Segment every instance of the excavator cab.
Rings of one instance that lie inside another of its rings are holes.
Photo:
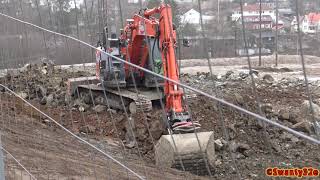
[[[96,59],[97,59],[97,63],[99,63],[99,67],[98,72],[100,81],[104,84],[104,87],[114,88],[121,87],[125,87],[126,85],[125,77],[124,64],[121,62],[112,57],[106,55],[106,54],[97,52]],[[120,42],[119,38],[117,38],[116,34],[111,34],[111,38],[107,38],[109,33],[105,33],[104,39],[104,46],[105,47],[101,46],[99,48],[108,53],[114,56],[122,58],[120,56]],[[107,31],[107,28],[105,28],[105,32]],[[105,46],[108,45],[108,47]]]

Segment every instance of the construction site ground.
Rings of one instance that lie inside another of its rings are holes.
[[[119,110],[105,111],[97,111],[93,105],[76,99],[66,99],[66,87],[65,83],[68,78],[90,75],[94,72],[94,66],[89,65],[84,68],[80,66],[51,66],[46,64],[46,69],[41,65],[31,65],[26,67],[18,72],[10,72],[10,76],[0,78],[1,83],[11,85],[11,89],[28,99],[33,104],[73,132],[105,150],[134,170],[150,179],[206,179],[211,177],[191,175],[171,168],[158,169],[154,164],[153,145],[164,132],[161,116],[161,108],[157,107],[151,112],[144,114],[139,112],[133,116],[134,122],[134,133],[138,142],[138,146],[125,148],[123,153],[122,147],[128,145],[128,122],[125,113]],[[258,107],[260,103],[262,115],[272,120],[283,124],[303,133],[315,137],[305,105],[308,98],[305,89],[299,56],[287,56],[281,55],[279,59],[279,67],[274,67],[274,56],[263,57],[263,66],[258,67],[258,57],[252,58],[252,65],[255,70],[253,75],[257,88],[256,95],[252,88],[251,77],[248,71],[246,58],[213,59],[211,63],[213,71],[215,86],[208,72],[206,60],[182,60],[182,82],[224,99],[253,112],[259,113]],[[266,168],[273,167],[293,168],[302,167],[320,167],[320,150],[318,146],[285,131],[267,124],[265,130],[259,126],[256,119],[198,94],[187,101],[191,109],[193,120],[199,121],[202,126],[201,131],[213,131],[217,140],[216,154],[215,170],[212,175],[214,179],[233,179],[238,178],[237,171],[245,179],[268,179],[265,175]],[[17,99],[2,90],[1,98],[2,142],[3,146],[27,167],[34,167],[29,170],[40,179],[46,179],[49,174],[52,179],[105,179],[112,176],[116,179],[127,179],[126,171],[85,144],[80,143],[48,119]],[[320,82],[316,80],[320,69],[320,57],[305,56],[310,82],[310,87],[316,108],[320,105]],[[21,176],[28,180],[26,173],[21,171],[9,156],[6,160],[7,176],[13,179]],[[229,136],[229,144],[224,133],[224,128]],[[320,109],[316,113],[320,116]],[[188,91],[187,94],[195,94]]]

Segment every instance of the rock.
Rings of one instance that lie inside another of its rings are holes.
[[[248,73],[251,74],[252,74],[256,76],[259,76],[259,71],[254,69],[250,69],[252,70]]]
[[[47,89],[42,86],[38,85],[36,89],[36,91],[38,94],[38,96],[41,95],[40,97],[45,97],[47,94]]]
[[[125,135],[126,143],[129,144],[133,145],[133,148],[136,143],[135,142],[135,135],[136,137],[137,135],[138,137],[137,132],[135,132],[135,127],[134,118],[133,120],[130,116],[129,119],[125,122],[124,127],[126,132]],[[137,134],[133,134],[135,133]]]
[[[47,126],[52,126],[53,124],[53,122],[49,119],[45,119],[41,122],[44,124],[49,125]]]
[[[272,145],[272,147],[276,152],[280,153],[282,150],[279,144],[279,142],[275,141],[271,143]]]
[[[292,126],[293,129],[300,131],[305,132],[310,134],[311,132],[311,126],[310,122],[306,121],[302,121],[302,122],[297,123]]]
[[[299,138],[298,138],[294,136],[292,136],[291,139],[292,142],[295,143],[299,142],[300,141]]]
[[[77,107],[83,104],[81,99],[76,99],[73,103],[72,107],[73,105],[73,107]]]
[[[147,137],[148,134],[146,128],[142,127],[141,128],[137,128],[136,131],[136,133],[135,133],[138,140],[144,141]]]
[[[245,151],[250,149],[250,146],[248,144],[242,143],[237,143],[233,141],[230,143],[230,145],[232,152],[237,152],[244,153]]]
[[[273,109],[272,104],[268,103],[264,104],[261,105],[261,110],[266,113],[266,114],[274,112],[273,111]]]
[[[265,74],[263,77],[263,80],[267,83],[272,84],[274,82],[274,78],[269,74]]]
[[[301,111],[302,112],[300,112],[303,117],[310,122],[313,122],[312,112],[310,106],[310,104],[308,100],[305,100],[302,104]],[[311,103],[313,110],[314,114],[314,118],[319,121],[320,119],[320,108],[317,104],[313,103]]]
[[[41,105],[51,105],[54,101],[54,95],[52,94],[48,95],[50,96],[46,96],[41,99],[40,102]]]
[[[163,123],[160,122],[162,121],[155,121],[149,124],[150,132],[153,138],[155,139],[159,139],[164,132],[165,127],[164,127]]]
[[[245,156],[243,154],[239,153],[237,155],[236,153],[236,158],[239,159],[245,159]]]
[[[250,146],[248,144],[242,143],[238,143],[237,151],[243,153],[245,151],[250,149]]]
[[[125,120],[125,116],[123,115],[121,115],[117,118],[115,118],[116,122],[117,123],[121,123]]]
[[[79,105],[78,109],[80,112],[84,112],[88,110],[90,107],[89,105],[82,103],[83,104]]]
[[[249,75],[249,74],[242,72],[241,73],[240,71],[239,76],[241,79],[246,79]]]
[[[234,74],[234,72],[232,71],[227,71],[225,75],[227,79],[230,75]]]
[[[236,102],[240,105],[243,105],[244,104],[244,100],[242,96],[240,94],[236,93],[234,94]]]
[[[299,140],[299,139],[292,134],[291,133],[283,132],[283,133],[280,137],[281,139],[287,141],[291,141],[295,143],[300,141]]]
[[[251,173],[248,175],[253,178],[257,178],[259,176],[257,174]]]
[[[46,105],[47,103],[47,99],[48,98],[44,97],[40,100],[40,104],[42,105]]]
[[[125,147],[130,148],[128,149],[134,148],[136,143],[133,141],[131,141],[127,143],[126,142]]]
[[[116,110],[112,109],[107,109],[107,112],[111,112],[112,114],[116,114],[118,112]]]
[[[48,105],[52,104],[52,103],[54,100],[54,96],[55,95],[51,94],[47,96],[46,99],[46,104]]]
[[[17,95],[24,99],[28,98],[28,94],[24,92],[18,92]]]
[[[279,113],[279,120],[289,120],[290,118],[290,112],[287,110],[280,110]]]
[[[95,105],[97,106],[93,107],[93,110],[98,113],[100,113],[106,110],[106,106],[102,105]]]
[[[222,150],[224,147],[224,145],[221,139],[218,139],[214,141],[215,146],[215,150],[218,151]]]
[[[238,76],[232,71],[227,71],[225,75],[222,76],[222,79],[227,80],[233,80],[237,78]]]
[[[31,64],[25,64],[21,69],[20,67],[20,72],[23,72],[21,73],[26,72],[30,70],[31,70]]]
[[[96,129],[97,128],[91,125],[85,125],[87,126],[83,126],[78,130],[81,132],[86,134],[90,134],[95,132]]]
[[[292,72],[294,71],[286,67],[282,67],[284,68],[280,68],[280,71],[283,72]]]
[[[62,86],[63,84],[63,78],[61,77],[54,77],[49,79],[50,83],[51,84],[59,86]]]
[[[82,106],[79,106],[78,110],[81,112],[84,112],[85,110],[86,109]]]
[[[42,74],[46,75],[47,73],[48,75],[47,67],[45,65],[41,70]]]
[[[223,162],[219,159],[218,158],[215,162],[215,166],[220,166],[222,163]]]

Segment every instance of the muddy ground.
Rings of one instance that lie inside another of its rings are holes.
[[[126,152],[130,158],[130,163],[141,162],[140,155],[150,168],[150,172],[155,172],[148,177],[160,178],[162,173],[152,169],[154,163],[153,152],[153,145],[165,131],[162,124],[162,111],[160,107],[156,107],[154,111],[145,113],[140,112],[131,116],[134,121],[134,130],[138,146],[129,146],[131,141],[126,114],[118,110],[106,110],[106,107],[98,108],[89,103],[85,103],[83,99],[69,99],[66,93],[66,78],[84,76],[93,74],[83,71],[62,70],[47,64],[28,67],[21,72],[13,74],[1,79],[2,83],[8,84],[10,88],[14,90],[76,134],[98,142],[105,142],[107,138],[114,146],[111,151],[116,155],[120,152],[121,147],[126,146]],[[201,131],[214,131],[217,141],[215,169],[213,173],[213,179],[234,179],[238,177],[237,171],[245,179],[268,179],[265,175],[265,168],[270,167],[281,167],[286,168],[311,166],[316,168],[320,166],[320,150],[318,146],[275,127],[266,124],[266,131],[258,124],[256,119],[210,100],[206,97],[199,95],[187,99],[193,118],[201,123],[202,127]],[[189,67],[195,66],[198,60],[185,62],[184,72],[189,73],[182,74],[182,81],[192,86],[223,98],[246,109],[259,113],[258,102],[260,102],[262,115],[270,119],[295,129],[300,132],[315,137],[310,117],[304,83],[298,76],[302,75],[292,66],[297,66],[296,57],[292,61],[288,61],[277,68],[268,65],[257,68],[253,75],[257,88],[256,97],[253,91],[249,74],[244,67],[245,63],[239,60],[234,62],[234,66],[227,67],[230,61],[217,61],[215,65],[218,69],[223,66],[223,71],[216,71],[214,78],[217,88],[216,92],[212,83],[212,78],[208,73],[187,72]],[[2,111],[8,118],[13,116],[12,112],[19,112],[15,117],[22,118],[26,122],[23,127],[32,129],[41,126],[44,134],[53,137],[63,132],[45,117],[34,114],[22,107],[18,104],[14,105],[15,111]],[[25,145],[18,145],[13,141],[9,141],[12,134],[7,133],[8,140],[4,139],[4,144],[19,157],[32,159],[39,155],[31,153],[26,154],[17,147],[25,147]],[[53,174],[67,175],[69,171],[63,171],[65,166],[60,166],[59,158],[55,159],[60,150],[53,147],[49,144],[47,149],[53,152],[52,158],[56,161],[51,165]],[[314,107],[318,108],[320,98],[319,81],[312,81],[310,86],[314,101]],[[63,148],[67,154],[75,155],[71,151],[78,147],[84,148],[84,144],[70,146],[66,139],[60,137],[56,143],[65,142]],[[168,169],[167,179],[184,178],[183,173]],[[18,137],[28,144],[37,144],[30,138],[24,138]],[[313,57],[307,62],[311,64],[318,64],[318,59]],[[72,172],[77,173],[86,172],[73,167]],[[1,100],[4,106],[13,99]],[[93,169],[91,165],[83,165],[83,169]],[[24,161],[29,165],[38,161]],[[114,171],[114,176],[122,175],[120,169],[118,174]],[[229,71],[241,66],[242,70]],[[16,126],[16,131],[20,131],[22,127]],[[31,120],[38,123],[29,125]],[[192,179],[196,179],[200,177],[188,176]],[[133,165],[140,173],[142,170]],[[290,73],[296,73],[296,76],[291,76]],[[9,98],[2,93],[1,97]],[[294,65],[287,67],[287,63]],[[224,133],[226,129],[228,139]],[[205,66],[204,62],[198,65]],[[61,158],[67,162],[66,158]],[[105,176],[102,172],[101,177]],[[84,177],[86,173],[82,173]]]

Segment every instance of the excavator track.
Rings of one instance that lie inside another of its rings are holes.
[[[152,109],[152,101],[156,101],[162,99],[164,95],[159,94],[157,90],[147,89],[138,89],[139,94],[136,93],[136,89],[121,89],[103,88],[96,79],[96,77],[82,77],[78,78],[68,79],[68,90],[70,95],[74,94],[77,95],[76,91],[81,91],[88,94],[91,90],[95,97],[98,96],[103,97],[101,98],[103,101],[105,95],[107,96],[108,102],[111,107],[112,108],[124,110],[122,102],[123,101],[125,107],[129,112],[133,114],[139,111],[150,112]],[[106,104],[106,102],[103,103]]]
[[[152,101],[143,95],[139,94],[136,96],[138,96],[136,100],[134,100],[134,104],[130,103],[129,106],[129,111],[132,113],[134,113],[138,111],[149,112],[152,110]]]

